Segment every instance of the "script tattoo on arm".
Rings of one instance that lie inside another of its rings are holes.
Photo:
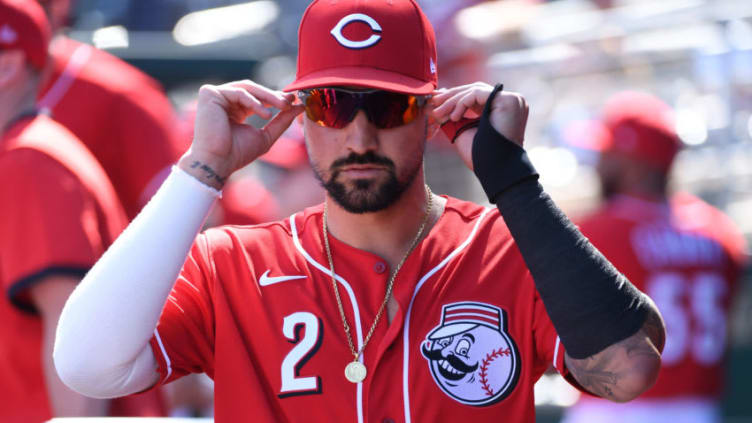
[[[617,402],[625,402],[633,399],[652,386],[656,379],[660,365],[660,355],[665,342],[665,333],[663,321],[659,313],[651,309],[641,329],[633,335],[608,347],[602,351],[584,359],[575,359],[565,355],[566,365],[574,379],[581,387],[598,396]]]
[[[226,177],[222,177],[214,170],[209,166],[199,161],[193,161],[190,166],[191,169],[195,169],[200,170],[204,172],[204,178],[209,182],[223,186],[228,178]]]

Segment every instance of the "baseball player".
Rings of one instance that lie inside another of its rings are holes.
[[[616,401],[631,400],[650,386],[658,373],[664,326],[653,303],[617,272],[587,241],[544,194],[522,146],[527,110],[523,97],[480,83],[437,91],[434,31],[414,0],[312,1],[300,24],[297,79],[280,93],[246,80],[200,89],[194,142],[146,208],[93,269],[64,308],[54,355],[59,374],[71,387],[90,396],[105,397],[144,390],[191,372],[205,372],[215,380],[215,421],[258,421],[449,421],[454,419],[534,421],[533,383],[552,364],[581,388]],[[311,164],[326,190],[325,203],[296,213],[283,221],[247,227],[223,227],[195,236],[228,175],[263,154],[301,112]],[[460,155],[471,165],[496,209],[433,194],[425,184],[422,165],[426,139],[445,121],[458,122],[471,109],[481,116],[474,124],[451,126],[466,129],[455,140]],[[253,113],[271,120],[261,129],[241,123]],[[267,106],[281,110],[274,117]]]
[[[260,170],[260,177],[264,182],[265,186],[275,195],[278,204],[277,219],[284,218],[295,212],[315,204],[319,204],[324,194],[324,190],[312,171],[308,157],[302,125],[302,119],[297,118],[272,146],[269,151],[258,159],[262,166]]]
[[[155,191],[168,173],[170,165],[178,158],[185,145],[176,134],[176,119],[171,105],[158,82],[120,59],[90,45],[73,40],[62,33],[69,18],[72,0],[37,0],[46,13],[53,35],[49,50],[50,58],[38,96],[38,108],[64,126],[83,142],[100,163],[114,187],[128,218],[132,219]],[[167,411],[159,390],[143,395],[118,399],[111,402],[109,414],[115,416],[163,416]]]
[[[0,421],[7,423],[40,423],[56,416],[100,416],[105,414],[109,402],[84,397],[68,389],[57,376],[52,361],[52,351],[58,318],[66,299],[87,271],[126,225],[126,218],[112,186],[94,157],[72,133],[48,117],[37,113],[34,108],[36,92],[46,62],[50,31],[43,10],[33,0],[0,0],[0,181],[0,283],[4,291],[0,303],[0,378]]]
[[[671,118],[671,109],[655,96],[638,92],[622,92],[611,98],[604,108],[602,130],[590,132],[595,136],[584,145],[601,151],[601,158],[597,168],[602,181],[604,202],[601,208],[581,221],[580,228],[601,252],[640,289],[647,293],[661,310],[666,323],[667,335],[660,376],[656,384],[636,401],[621,406],[585,396],[568,414],[567,423],[602,421],[642,423],[676,421],[691,423],[721,422],[719,402],[723,388],[724,361],[727,344],[727,319],[736,284],[743,268],[746,247],[743,237],[731,221],[718,210],[689,194],[668,195],[667,188],[669,171],[680,146]]]
[[[45,80],[39,93],[38,107],[49,112],[54,119],[62,124],[81,139],[101,164],[112,182],[129,218],[133,218],[156,190],[169,172],[169,168],[177,159],[185,147],[177,132],[177,118],[171,105],[158,82],[134,67],[104,51],[59,34],[54,37],[50,50],[49,76]],[[65,21],[70,7],[71,0],[38,0],[48,13],[54,33],[58,33]]]

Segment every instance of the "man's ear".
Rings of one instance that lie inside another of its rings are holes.
[[[25,54],[22,50],[15,49],[11,50],[0,51],[0,88],[4,89],[18,82],[26,69]]]

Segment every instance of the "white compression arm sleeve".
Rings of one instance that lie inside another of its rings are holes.
[[[164,305],[194,240],[219,193],[174,166],[171,174],[148,204],[99,260],[68,299],[59,320],[53,357],[60,377],[69,387],[82,394],[97,398],[105,398],[125,395],[145,389],[157,382],[156,362],[149,344]]]

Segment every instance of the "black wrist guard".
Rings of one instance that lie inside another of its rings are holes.
[[[503,90],[503,84],[497,84],[487,99],[472,146],[472,157],[474,171],[491,203],[496,203],[497,197],[508,188],[525,180],[538,178],[538,174],[529,159],[524,149],[495,130],[490,122],[490,113],[493,100],[498,93]]]

